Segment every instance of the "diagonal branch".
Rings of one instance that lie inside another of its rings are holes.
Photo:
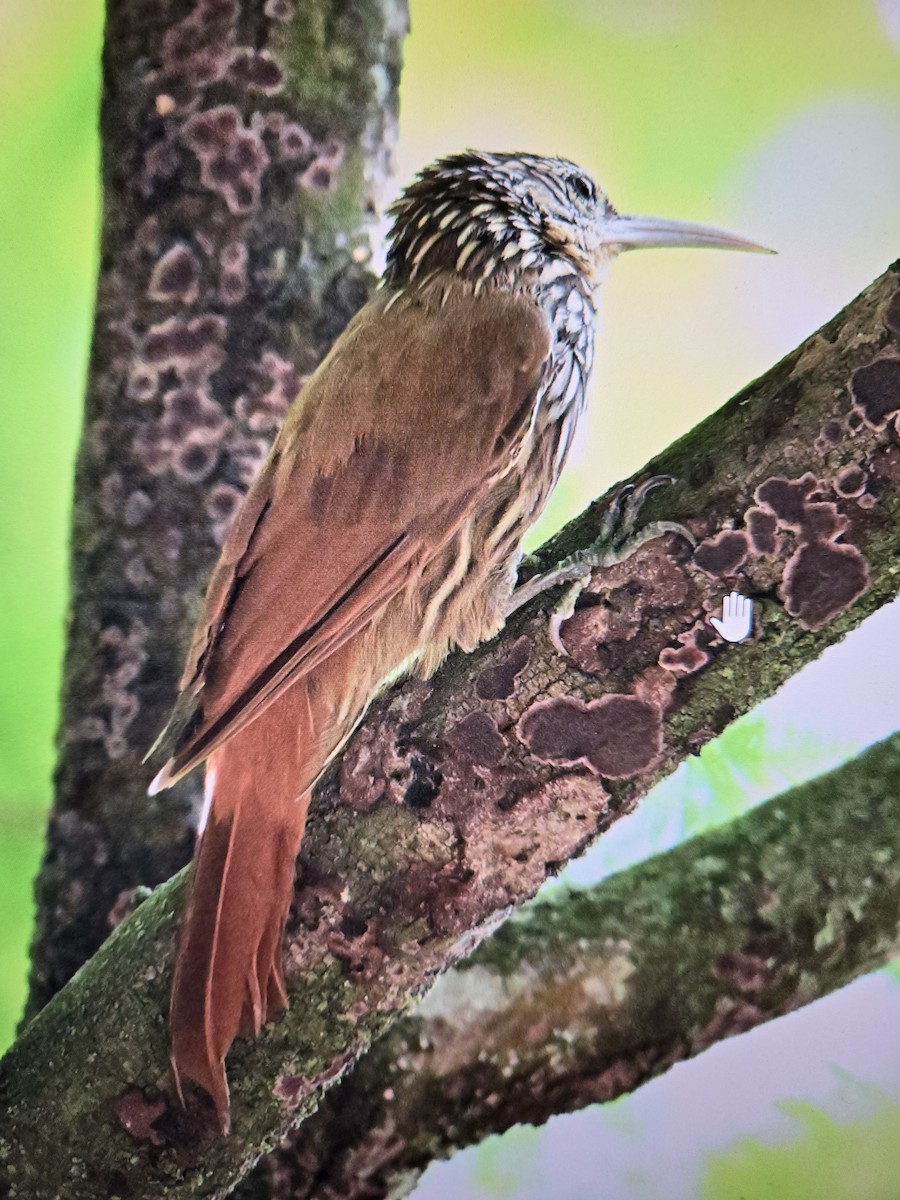
[[[526,907],[469,958],[443,976],[422,1005],[394,1025],[266,1164],[273,1196],[295,1200],[329,1196],[365,1200],[409,1194],[428,1163],[521,1122],[540,1124],[553,1115],[615,1098],[722,1039],[810,1003],[886,962],[900,950],[900,738],[898,733],[841,768],[775,799],[739,820],[584,891],[562,891]]]
[[[569,658],[557,654],[535,605],[519,615],[496,641],[465,658],[456,656],[430,683],[407,682],[379,701],[318,791],[303,853],[289,948],[291,1011],[257,1041],[239,1043],[230,1059],[235,1134],[219,1140],[210,1108],[200,1097],[184,1114],[166,1089],[164,1016],[174,917],[182,901],[183,876],[156,891],[29,1026],[3,1063],[0,1082],[9,1104],[0,1133],[16,1196],[73,1198],[136,1191],[143,1196],[221,1195],[280,1134],[314,1108],[320,1094],[446,965],[466,953],[554,870],[624,813],[662,776],[896,593],[900,459],[892,420],[900,409],[895,338],[900,330],[897,264],[805,344],[649,466],[682,480],[648,505],[647,519],[664,515],[688,523],[699,543],[696,553],[669,535],[595,581],[584,606],[562,630]],[[760,602],[755,640],[733,648],[710,636],[705,618],[736,581]],[[555,540],[549,559],[587,544],[599,517],[593,509]]]

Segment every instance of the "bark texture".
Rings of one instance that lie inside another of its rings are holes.
[[[900,950],[900,735],[895,735],[840,769],[774,800],[742,819],[586,890],[563,890],[524,908],[464,962],[446,972],[422,1004],[394,1025],[265,1165],[268,1194],[283,1200],[376,1200],[409,1194],[428,1163],[518,1123],[541,1124],[551,1116],[617,1097],[721,1039],[792,1011],[881,965]]]
[[[368,265],[373,220],[395,137],[400,52],[407,21],[405,0],[111,0],[107,13],[102,114],[104,211],[97,307],[75,498],[71,608],[55,800],[37,892],[38,914],[28,1015],[38,1011],[96,949],[128,909],[137,886],[156,886],[185,864],[192,850],[199,779],[149,800],[143,757],[168,715],[202,592],[227,527],[291,400],[375,282]]]
[[[655,497],[646,516],[680,519],[693,529],[697,550],[669,534],[595,580],[581,609],[561,630],[568,656],[553,649],[540,601],[519,615],[496,641],[450,663],[431,681],[403,683],[379,701],[317,792],[302,856],[288,949],[291,1011],[254,1042],[238,1042],[230,1059],[235,1133],[218,1139],[212,1107],[199,1095],[184,1112],[173,1098],[165,1064],[165,1007],[175,914],[183,900],[183,875],[145,901],[64,991],[35,1018],[3,1063],[0,1080],[8,1105],[0,1137],[15,1196],[221,1196],[282,1133],[312,1111],[320,1095],[442,969],[465,954],[553,871],[636,803],[651,785],[897,592],[900,491],[898,263],[804,345],[649,466],[682,481]],[[756,636],[740,646],[725,645],[710,632],[705,618],[735,584],[758,601]],[[589,542],[599,519],[594,508],[554,542],[549,558]],[[732,1032],[740,1020],[727,1013],[720,1032]]]

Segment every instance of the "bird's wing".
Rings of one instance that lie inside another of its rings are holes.
[[[204,612],[196,630],[175,714],[158,742],[172,754],[155,785],[162,788],[187,772],[266,707],[288,684],[309,671],[371,620],[427,558],[441,550],[498,473],[512,464],[514,444],[528,426],[551,344],[548,322],[534,302],[497,291],[475,297],[450,288],[439,302],[421,303],[404,296],[390,305],[382,295],[363,309],[304,388],[231,529],[209,586]]]

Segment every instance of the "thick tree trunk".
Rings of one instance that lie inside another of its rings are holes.
[[[291,1011],[255,1041],[237,1043],[230,1058],[235,1132],[219,1139],[210,1105],[197,1096],[185,1113],[176,1103],[166,1069],[164,1015],[176,913],[183,899],[183,875],[156,891],[28,1027],[0,1070],[9,1108],[0,1131],[0,1149],[15,1172],[13,1196],[76,1198],[131,1191],[143,1196],[220,1195],[287,1129],[313,1110],[321,1094],[444,966],[465,954],[555,869],[635,804],[648,787],[898,591],[900,456],[893,422],[900,411],[898,263],[808,342],[650,465],[683,481],[655,497],[653,516],[681,519],[694,531],[696,551],[669,534],[595,580],[581,609],[561,630],[568,656],[557,653],[538,605],[520,613],[499,638],[470,656],[453,658],[430,683],[404,683],[374,705],[361,729],[317,790],[303,852],[288,950]],[[706,616],[736,581],[760,602],[754,638],[738,646],[723,644],[709,632]],[[600,518],[593,510],[557,538],[549,558],[587,543]],[[733,1012],[719,1023],[722,1037],[741,1024]]]
[[[126,911],[136,887],[161,884],[191,857],[199,778],[149,800],[142,757],[168,716],[200,597],[230,520],[292,398],[374,284],[369,264],[372,228],[395,137],[400,54],[408,17],[404,0],[109,0],[105,37],[102,117],[104,210],[97,308],[75,498],[71,611],[54,809],[37,890],[38,914],[28,1015],[37,1012],[95,950]]]

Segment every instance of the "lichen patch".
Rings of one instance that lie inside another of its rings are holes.
[[[514,691],[516,677],[528,663],[530,655],[530,643],[528,637],[521,636],[502,658],[485,669],[477,678],[475,690],[479,698],[486,700],[500,700],[508,698]]]
[[[883,355],[853,372],[849,385],[854,406],[860,411],[866,424],[872,429],[879,430],[884,428],[889,418],[900,412],[900,357],[893,355]]]
[[[862,595],[869,583],[869,567],[865,558],[854,545],[839,545],[829,542],[811,542],[800,547],[786,565],[781,589],[787,611],[799,619],[806,628],[814,631],[820,629]]]
[[[594,773],[610,779],[627,778],[647,768],[659,754],[663,742],[660,710],[645,701],[630,695],[611,694],[587,703],[573,697],[559,697],[536,702],[523,715],[517,726],[518,737],[536,757],[546,762],[586,766]]]
[[[834,487],[837,494],[844,498],[856,498],[864,493],[866,485],[866,474],[857,464],[851,464],[840,471],[835,480]]]
[[[666,647],[659,653],[658,662],[661,667],[677,675],[684,676],[694,673],[703,668],[711,659],[706,645],[698,645],[698,639],[702,639],[704,643],[708,643],[708,635],[702,626],[696,625],[678,634],[677,639],[681,645],[677,647]]]
[[[727,576],[735,574],[744,563],[750,550],[750,546],[747,534],[742,531],[725,530],[700,544],[694,552],[694,561],[708,574],[715,576]]]
[[[801,529],[808,498],[819,490],[820,485],[815,476],[808,472],[801,477],[793,480],[777,476],[768,479],[755,490],[754,497],[758,504],[769,510],[783,527],[796,531]]]
[[[188,305],[193,304],[198,296],[198,283],[200,271],[199,261],[189,246],[183,242],[176,242],[157,262],[152,272],[148,287],[148,298],[161,302],[176,300]]]
[[[777,518],[772,512],[762,507],[754,506],[745,511],[744,518],[754,554],[767,557],[776,555],[780,548],[780,539],[777,533]]]
[[[260,135],[242,123],[240,112],[232,105],[221,105],[193,115],[185,122],[182,132],[182,141],[195,155],[200,165],[200,181],[203,186],[221,196],[230,211],[237,215],[251,213],[259,204],[262,177],[270,160]]]
[[[490,767],[496,766],[503,758],[506,752],[506,744],[498,729],[495,721],[488,713],[477,711],[469,714],[456,724],[446,735],[446,740],[458,758],[477,766]]]

